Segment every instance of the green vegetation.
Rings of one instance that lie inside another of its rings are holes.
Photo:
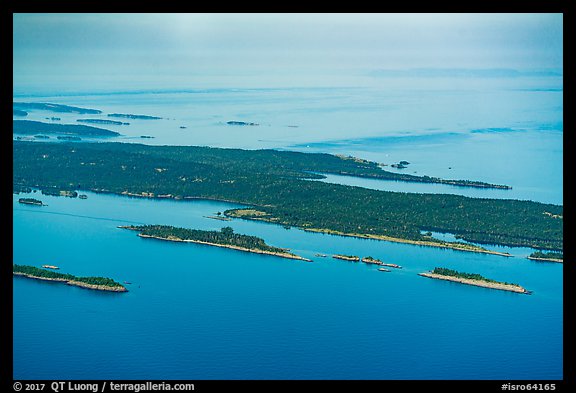
[[[24,204],[28,204],[32,205],[43,206],[43,202],[37,199],[31,198],[20,198],[19,201],[19,203]]]
[[[152,120],[163,119],[160,117],[144,115],[126,114],[122,114],[114,113],[112,114],[108,114],[109,117],[124,118],[134,119],[147,120]]]
[[[50,270],[41,269],[33,266],[13,264],[13,272],[39,278],[51,279],[65,281],[73,281],[91,285],[103,286],[112,288],[119,287],[124,288],[121,284],[109,278],[101,277],[79,277],[69,274],[61,273]]]
[[[509,285],[519,286],[518,284],[503,282],[496,281],[488,278],[486,278],[479,274],[475,273],[468,273],[460,272],[446,268],[440,267],[435,267],[432,273],[444,276],[455,277],[465,279],[475,280],[480,281],[484,281],[490,283],[502,284]]]
[[[239,247],[251,250],[258,250],[273,253],[287,253],[284,249],[267,245],[264,240],[258,237],[234,233],[232,227],[225,227],[218,231],[210,231],[190,229],[163,225],[146,225],[144,226],[130,226],[122,228],[138,231],[143,235],[153,237],[170,240],[190,240],[214,244]]]
[[[67,113],[90,114],[98,114],[102,113],[100,110],[83,108],[76,107],[67,105],[48,103],[33,103],[17,102],[13,102],[13,109],[26,110],[44,110],[61,113]]]
[[[89,123],[96,124],[101,124],[120,125],[128,125],[131,123],[127,123],[119,121],[104,119],[77,119],[77,122]]]
[[[255,126],[259,125],[259,124],[251,122],[237,121],[227,121],[227,123],[225,124],[231,125],[248,126]]]
[[[536,251],[529,255],[530,258],[547,259],[557,259],[562,260],[563,258],[563,253],[561,252],[548,252]]]
[[[48,134],[77,135],[91,137],[104,136],[109,137],[121,135],[119,133],[104,129],[84,125],[66,124],[57,124],[26,120],[13,120],[13,134],[23,134],[27,135]]]
[[[178,199],[200,198],[221,200],[250,205],[248,209],[228,210],[225,214],[307,229],[320,229],[335,233],[388,237],[447,244],[420,234],[425,230],[452,233],[468,242],[530,247],[549,250],[563,250],[563,206],[527,201],[471,198],[455,195],[420,194],[381,191],[307,180],[323,177],[313,172],[324,172],[353,174],[385,173],[373,162],[325,154],[310,154],[286,151],[223,149],[203,147],[159,146],[114,143],[74,144],[13,141],[13,186],[48,187],[137,195],[171,197]]]

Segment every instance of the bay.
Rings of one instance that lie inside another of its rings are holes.
[[[386,242],[318,234],[261,223],[236,220],[225,223],[203,217],[236,205],[205,201],[163,201],[88,193],[88,200],[39,196],[48,207],[20,205],[14,195],[14,263],[40,265],[48,262],[76,275],[100,275],[131,282],[128,294],[111,294],[18,278],[14,278],[14,379],[76,378],[211,379],[549,379],[562,378],[562,264],[533,262],[521,257],[510,258]],[[268,244],[291,248],[295,253],[315,260],[308,263],[205,246],[142,239],[116,226],[130,223],[163,224],[210,229],[231,225],[235,231],[263,237]],[[535,292],[529,296],[426,279],[416,274],[440,266],[478,273],[499,280],[517,282]],[[387,274],[369,265],[317,257],[315,253],[369,255],[404,266]]]
[[[536,262],[525,258],[531,249],[488,247],[513,254],[512,258],[388,242],[319,234],[264,223],[236,220],[225,222],[204,217],[239,205],[208,201],[178,201],[124,197],[86,192],[87,200],[32,195],[48,205],[41,207],[18,204],[21,194],[13,197],[13,263],[37,265],[54,264],[74,275],[99,275],[130,282],[128,294],[105,293],[14,277],[13,354],[14,379],[562,379],[563,295],[563,264]],[[80,117],[106,119],[109,112],[160,116],[162,120],[125,120],[131,125],[103,126],[123,134],[115,141],[161,145],[197,145],[254,149],[268,148],[351,155],[385,164],[387,170],[452,179],[466,179],[513,186],[511,190],[474,189],[433,184],[390,182],[329,175],[325,181],[391,191],[444,193],[486,198],[524,199],[563,205],[563,78],[473,79],[389,79],[373,87],[305,88],[229,88],[59,94],[14,94],[14,101],[59,103],[103,110],[101,116],[31,111],[27,119],[45,121],[47,117],[61,117],[60,123],[75,123]],[[163,224],[211,230],[231,225],[236,232],[260,236],[272,245],[289,249],[315,262],[308,263],[193,244],[179,244],[143,239],[116,226],[131,224]],[[529,296],[427,279],[416,274],[438,266],[480,274],[493,279],[517,283],[534,292]],[[332,259],[331,254],[369,255],[404,267],[384,273],[369,265]],[[389,166],[402,160],[410,161],[409,167],[398,171]],[[254,122],[259,126],[229,126],[231,120]]]

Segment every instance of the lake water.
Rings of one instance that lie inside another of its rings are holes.
[[[99,275],[130,282],[128,294],[105,293],[14,277],[14,379],[542,379],[562,379],[563,307],[562,264],[526,260],[528,249],[510,249],[511,258],[387,242],[318,234],[262,223],[237,220],[222,222],[204,217],[235,206],[219,202],[153,200],[88,193],[88,200],[39,196],[48,206],[41,207],[18,204],[21,194],[13,197],[14,264],[53,264],[74,275]],[[107,112],[159,115],[163,120],[129,120],[130,126],[103,127],[121,132],[123,142],[253,148],[270,148],[355,155],[390,165],[404,159],[410,162],[405,173],[510,184],[513,190],[480,190],[436,185],[390,182],[329,176],[326,181],[399,191],[456,193],[476,197],[526,199],[562,205],[562,81],[550,80],[476,81],[448,86],[437,80],[418,87],[311,89],[222,89],[57,96],[15,96],[15,101],[60,103],[104,110],[100,117],[32,111],[28,119],[44,120],[54,115],[71,124],[79,118],[105,118]],[[230,225],[237,232],[260,236],[272,245],[291,248],[295,253],[315,260],[309,263],[192,244],[179,244],[143,239],[116,226],[130,224],[164,224],[211,230]],[[416,275],[438,266],[480,274],[498,280],[518,283],[534,292],[529,296],[433,280]],[[314,256],[318,253],[369,255],[404,267],[383,273],[369,265]],[[228,120],[258,122],[259,126],[226,126]],[[152,135],[155,139],[140,139],[139,135]]]

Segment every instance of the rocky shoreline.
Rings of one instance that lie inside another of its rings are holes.
[[[101,285],[95,285],[77,281],[64,279],[60,278],[55,278],[41,277],[23,273],[17,272],[13,272],[13,275],[28,278],[45,281],[59,282],[64,283],[68,285],[77,286],[83,288],[102,291],[117,292],[127,292],[128,290],[123,286],[117,286],[113,287]]]
[[[524,288],[518,285],[490,282],[480,280],[468,279],[458,277],[448,276],[427,272],[425,273],[419,273],[419,275],[425,277],[435,279],[450,281],[459,283],[487,288],[507,291],[526,294],[531,294],[531,292]]]
[[[151,238],[160,240],[169,241],[201,244],[218,247],[233,249],[235,250],[253,253],[260,254],[270,255],[288,259],[300,260],[308,262],[312,262],[312,260],[294,254],[288,253],[279,253],[262,250],[254,249],[250,249],[242,247],[231,245],[213,243],[196,240],[188,239],[182,239],[175,237],[163,238],[163,237],[147,235],[139,233],[138,236],[144,238]],[[118,228],[129,229],[129,227],[122,227],[122,226]]]
[[[544,258],[532,257],[528,256],[527,259],[531,260],[548,262],[563,263],[563,259],[549,258]]]

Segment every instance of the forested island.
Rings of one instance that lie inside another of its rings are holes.
[[[532,253],[526,258],[533,260],[543,261],[556,262],[563,262],[563,253],[561,252],[547,252],[537,251]]]
[[[488,288],[508,291],[520,293],[530,294],[531,292],[517,284],[497,281],[483,277],[482,275],[475,273],[465,273],[441,267],[436,267],[432,272],[424,273],[419,273],[420,276],[436,279],[445,280],[470,285],[478,286]]]
[[[348,255],[336,254],[332,256],[332,258],[337,259],[349,261],[356,262],[360,261],[360,257],[353,255]]]
[[[563,206],[528,201],[472,198],[456,195],[421,194],[382,191],[307,180],[322,178],[316,172],[360,174],[384,172],[377,164],[359,159],[355,160],[327,154],[316,154],[269,150],[249,150],[175,146],[152,146],[116,143],[92,143],[74,144],[13,141],[13,187],[53,187],[60,190],[73,189],[153,198],[157,197],[179,199],[210,199],[239,203],[250,207],[225,211],[225,216],[264,221],[324,233],[403,242],[422,245],[501,254],[460,242],[448,242],[424,236],[421,231],[449,232],[468,242],[529,247],[552,251],[563,251]]]
[[[119,133],[105,129],[85,125],[67,124],[59,124],[49,123],[27,120],[13,120],[13,134],[31,135],[42,134],[58,134],[68,136],[72,135],[75,136],[98,137],[112,137],[120,135]]]
[[[227,124],[229,125],[246,126],[258,126],[259,124],[253,122],[235,121],[227,121],[226,125]]]
[[[107,115],[108,117],[125,118],[133,119],[146,120],[154,120],[163,119],[160,117],[146,115],[126,114],[113,113]]]
[[[43,202],[40,200],[32,198],[20,198],[18,203],[25,204],[40,206],[44,206]]]
[[[152,238],[161,240],[183,242],[189,242],[221,247],[254,253],[271,255],[291,259],[310,261],[310,260],[289,252],[285,249],[267,245],[263,239],[255,236],[234,233],[232,227],[224,227],[219,231],[209,231],[183,228],[165,225],[145,225],[143,226],[121,226],[118,228],[133,230],[139,232],[139,236],[145,238]]]
[[[77,119],[77,122],[96,124],[121,125],[130,125],[130,123],[112,120],[106,119]]]
[[[43,110],[55,112],[60,113],[66,113],[89,114],[98,114],[102,113],[102,111],[94,109],[83,108],[60,104],[46,103],[37,103],[17,102],[13,102],[13,109],[24,110]]]
[[[96,290],[118,292],[127,292],[127,289],[119,283],[109,278],[101,277],[79,277],[69,274],[61,273],[32,266],[13,264],[13,275],[35,279],[48,281],[61,282],[70,285]]]

